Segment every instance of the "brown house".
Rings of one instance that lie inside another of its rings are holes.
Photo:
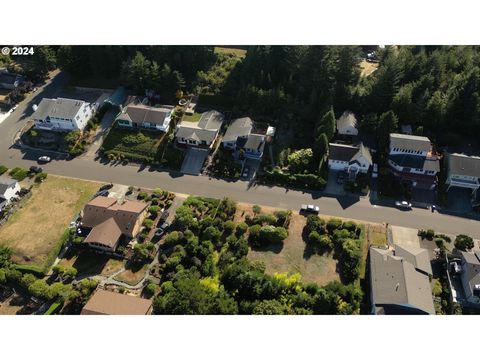
[[[82,212],[82,226],[92,229],[84,241],[90,246],[102,250],[115,251],[123,235],[129,238],[137,236],[140,230],[142,223],[147,216],[148,204],[143,202],[129,201],[119,204],[116,199],[99,196],[90,201],[85,207]]]
[[[150,314],[152,306],[152,300],[145,299],[137,297],[99,289],[93,295],[85,305],[81,311],[81,315],[145,315]]]

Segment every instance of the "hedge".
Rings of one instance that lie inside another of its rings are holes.
[[[323,190],[325,187],[327,182],[321,176],[314,174],[289,174],[282,172],[279,168],[275,168],[271,171],[265,171],[263,178],[265,182],[281,186],[296,186],[309,189],[319,190]]]
[[[51,315],[57,312],[58,309],[58,312],[63,304],[64,303],[58,302],[54,302],[44,314],[45,315]]]

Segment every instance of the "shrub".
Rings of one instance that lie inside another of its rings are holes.
[[[342,224],[342,228],[347,230],[351,232],[355,232],[357,228],[357,224],[355,222],[351,221],[347,221]]]
[[[138,192],[137,199],[140,200],[145,200],[148,196],[149,195],[145,192],[140,192],[139,194]]]
[[[149,207],[149,210],[148,210],[151,215],[157,216],[160,211],[160,207],[155,205]]]
[[[308,240],[310,245],[316,249],[320,250],[323,249],[328,249],[332,247],[332,242],[329,236],[325,234],[324,235],[320,235],[317,231],[312,231],[308,236]]]
[[[258,205],[253,205],[252,208],[252,210],[255,215],[260,214],[262,210],[260,206]]]
[[[232,234],[235,229],[235,223],[231,220],[227,220],[223,225],[224,230],[226,234],[227,235],[228,235]]]
[[[426,236],[425,237],[430,240],[432,240],[435,235],[435,234],[434,230],[430,229],[429,228],[426,232]]]
[[[291,218],[291,211],[281,210],[280,211],[276,211],[272,214],[277,218],[277,226],[283,226],[288,227],[290,216]]]
[[[458,250],[466,251],[471,249],[474,247],[474,243],[472,238],[470,236],[464,235],[458,235],[455,240],[454,244],[455,248],[460,249]]]
[[[307,216],[307,223],[306,227],[307,233],[309,233],[313,231],[315,231],[320,234],[325,234],[325,221],[316,215],[311,214]]]
[[[181,238],[181,233],[177,231],[172,231],[164,237],[164,243],[169,246],[173,246],[178,244],[180,242]]]
[[[0,175],[4,174],[7,170],[8,172],[8,168],[2,165],[0,165]]]
[[[151,204],[154,205],[158,205],[159,203],[159,199],[155,198],[154,197],[151,201]]]
[[[342,220],[335,218],[333,218],[328,221],[326,226],[329,233],[333,233],[335,230],[339,229],[342,225]]]
[[[149,219],[145,219],[143,222],[143,226],[148,229],[150,230],[153,226],[153,220]]]
[[[237,225],[235,233],[236,236],[239,237],[244,234],[245,234],[248,229],[248,225],[244,222],[242,222]]]
[[[47,177],[47,173],[42,172],[42,173],[37,174],[35,178],[35,182],[38,182],[39,183],[44,181]]]
[[[150,298],[155,295],[156,289],[156,285],[153,283],[149,283],[144,289],[145,296],[148,298]]]

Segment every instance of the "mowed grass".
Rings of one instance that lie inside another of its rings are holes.
[[[100,183],[64,178],[50,175],[39,187],[33,187],[33,193],[24,206],[15,213],[0,230],[0,245],[12,248],[12,258],[15,263],[25,265],[32,265],[43,267],[46,260],[51,259],[51,252],[57,250],[60,242],[65,231],[75,214],[79,212],[99,188]]]
[[[284,240],[283,247],[274,246],[259,250],[249,249],[248,255],[248,259],[252,261],[261,261],[265,263],[267,273],[271,274],[278,273],[300,273],[304,282],[311,282],[323,285],[335,280],[340,281],[340,277],[337,271],[337,261],[333,257],[333,252],[321,255],[313,254],[306,251],[305,243],[302,238],[303,229],[306,224],[306,217],[294,212],[292,216],[289,228],[289,236]],[[238,204],[235,220],[240,221],[248,214],[253,215],[250,205],[242,204]],[[267,213],[271,213],[277,209],[262,206],[262,212]]]
[[[214,53],[218,53],[233,54],[241,58],[243,58],[246,56],[247,52],[247,50],[234,48],[222,47],[215,47],[214,49]]]
[[[182,118],[182,121],[195,123],[199,121],[202,115],[202,113],[201,113],[196,112],[191,115],[189,115],[185,114]]]

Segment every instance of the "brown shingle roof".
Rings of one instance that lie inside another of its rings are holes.
[[[145,315],[149,313],[152,305],[152,300],[144,299],[128,295],[116,293],[99,289],[94,294],[89,300],[81,311],[81,315]]]
[[[85,239],[85,243],[96,244],[101,244],[109,247],[115,249],[120,239],[122,232],[115,219],[113,217],[106,220],[93,228]]]

